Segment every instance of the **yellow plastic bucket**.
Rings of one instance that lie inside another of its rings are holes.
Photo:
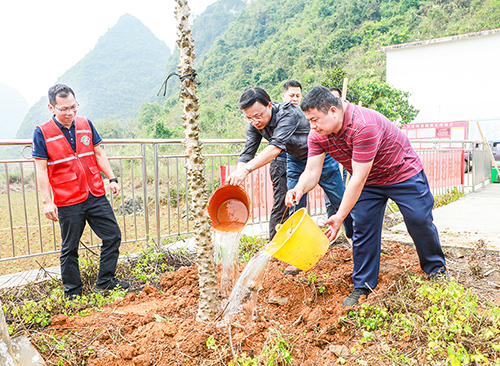
[[[301,208],[289,217],[277,232],[273,239],[274,240],[265,246],[265,251],[276,258],[281,260],[302,270],[306,271],[314,267],[325,254],[329,247],[329,240],[307,213],[305,208]]]
[[[216,189],[209,198],[208,205],[208,212],[212,222],[212,227],[218,231],[231,232],[241,231],[246,225],[250,217],[251,203],[250,198],[245,190],[239,186],[225,185]]]

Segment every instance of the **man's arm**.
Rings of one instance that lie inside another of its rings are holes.
[[[254,158],[257,152],[259,147],[262,140],[262,136],[256,128],[250,124],[248,124],[246,132],[246,138],[245,145],[239,157],[238,162],[242,162],[244,163],[249,161]]]
[[[292,189],[287,192],[285,199],[286,205],[290,206],[298,203],[303,195],[308,192],[312,190],[316,186],[320,179],[324,161],[326,153],[321,154],[313,156],[308,158],[304,172],[300,176],[297,185]]]
[[[35,159],[36,176],[39,189],[42,198],[42,202],[44,206],[44,213],[47,218],[54,221],[58,221],[58,210],[52,199],[50,191],[50,185],[48,175],[47,164],[47,160],[41,159]]]
[[[108,159],[103,149],[98,145],[94,147],[94,152],[97,164],[99,168],[106,176],[109,179],[115,178],[115,177]],[[110,182],[110,187],[111,191],[114,196],[118,195],[120,191],[120,187],[118,183],[114,182]]]
[[[229,185],[235,185],[237,186],[242,184],[250,172],[245,166],[248,164],[251,166],[251,170],[255,170],[267,164],[273,160],[277,156],[281,153],[281,149],[273,145],[269,145],[260,153],[254,158],[247,163],[239,162],[235,171],[229,176],[228,181]]]
[[[352,160],[352,168],[353,172],[345,191],[339,208],[336,214],[327,219],[324,223],[330,225],[330,226],[325,233],[330,241],[334,239],[342,223],[356,203],[361,193],[373,165],[373,160],[367,163],[357,163]]]

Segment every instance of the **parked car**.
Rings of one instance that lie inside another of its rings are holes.
[[[496,162],[500,162],[500,141],[490,141],[491,145],[490,145],[493,156]]]
[[[472,150],[465,150],[464,153],[464,161],[465,159],[464,166],[464,172],[467,173],[471,171],[472,169],[472,160],[473,154]]]
[[[468,173],[472,171],[473,167],[473,153],[474,149],[479,149],[481,144],[477,143],[470,143],[465,146],[464,147],[464,173]]]

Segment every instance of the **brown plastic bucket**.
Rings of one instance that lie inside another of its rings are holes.
[[[250,198],[245,190],[241,186],[223,185],[215,190],[211,195],[208,202],[208,212],[212,222],[212,226],[215,230],[227,232],[232,232],[241,231],[247,223],[250,217],[251,203]]]

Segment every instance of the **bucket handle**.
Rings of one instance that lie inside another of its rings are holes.
[[[276,231],[278,231],[281,227],[283,224],[283,220],[285,215],[287,211],[290,207],[286,207],[286,208],[283,213],[282,217],[279,224],[276,225]],[[290,228],[290,232],[293,232],[293,224],[294,218],[292,214],[292,218]],[[296,211],[295,209],[296,205],[297,204],[292,204],[294,205],[290,206],[294,208],[294,214]]]

